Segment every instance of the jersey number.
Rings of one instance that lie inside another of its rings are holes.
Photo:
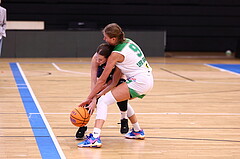
[[[138,57],[141,57],[143,54],[141,50],[140,51],[139,47],[135,46],[137,45],[131,44],[129,46],[130,50],[131,49],[135,52],[136,52]]]
[[[144,57],[142,52],[139,48],[139,47],[133,44],[131,44],[130,43],[129,48],[135,52],[136,52],[138,57],[142,57],[141,58],[136,64],[138,65],[138,67],[144,66],[143,65],[146,61],[145,57]],[[147,62],[146,64],[147,69],[148,67]]]

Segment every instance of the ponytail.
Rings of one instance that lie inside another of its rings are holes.
[[[117,38],[118,42],[119,43],[123,43],[125,40],[125,36],[124,32],[123,32],[121,27],[117,24],[116,23],[113,23],[109,24],[101,31],[106,34],[111,38],[115,38],[113,37]]]

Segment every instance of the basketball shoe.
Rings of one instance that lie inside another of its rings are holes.
[[[122,120],[121,118],[121,124],[120,133],[122,134],[126,134],[129,130],[128,123],[128,119],[123,118]]]
[[[83,147],[91,147],[100,148],[102,145],[100,138],[101,137],[96,138],[95,139],[91,133],[90,132],[89,136],[85,136],[88,138],[82,142],[81,141],[78,145],[78,147],[82,148]]]
[[[76,133],[76,137],[75,135],[76,140],[79,140],[84,139],[85,132],[87,131],[87,126],[82,126],[84,127],[80,127]]]
[[[144,131],[142,130],[141,130],[137,132],[133,130],[135,129],[132,129],[131,132],[127,133],[125,136],[125,138],[132,139],[139,139],[143,140],[145,137]]]

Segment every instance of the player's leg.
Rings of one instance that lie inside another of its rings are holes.
[[[146,95],[145,94],[151,90],[153,86],[153,78],[151,74],[147,74],[146,76],[138,75],[134,77],[136,79],[134,80],[128,80],[127,82],[129,89],[129,93],[130,91],[131,98],[136,98],[134,97],[142,98]],[[130,120],[133,125],[133,127],[132,131],[126,134],[125,137],[131,139],[144,139],[145,137],[144,131],[141,129],[137,121],[136,115],[134,113],[133,108],[132,111],[130,106],[128,109],[128,115]]]
[[[81,126],[83,127],[79,127],[76,133],[75,138],[77,140],[81,140],[85,138],[85,133],[87,130],[87,126]]]
[[[107,117],[107,110],[108,106],[117,102],[117,100],[121,101],[129,99],[130,97],[129,91],[126,83],[122,83],[122,84],[116,87],[110,92],[109,92],[104,96],[100,97],[97,104],[97,112],[93,134],[90,134],[85,141],[79,143],[78,146],[79,147],[101,147],[102,145],[100,138],[101,130],[102,127]],[[116,99],[115,96],[118,97],[116,101]],[[118,94],[121,93],[121,95]]]
[[[121,124],[120,133],[125,134],[129,131],[128,121],[127,116],[127,112],[128,100],[124,100],[126,101],[117,102],[117,104],[119,108],[121,113],[121,117],[120,124]],[[121,78],[118,83],[117,85],[119,85],[126,82],[127,81],[123,78]]]
[[[95,123],[95,127],[101,129],[107,117],[107,106],[116,103],[118,101],[122,101],[126,100],[130,98],[130,95],[127,84],[125,83],[121,83],[123,84],[116,86],[118,87],[113,88],[112,91],[108,92],[106,95],[99,98],[97,106],[97,114]]]
[[[139,123],[138,123],[136,115],[133,109],[129,103],[128,104],[128,108],[127,115],[132,124],[132,128],[133,127],[131,131],[125,135],[126,138],[131,139],[144,139],[145,137],[144,131],[141,129]]]
[[[98,134],[95,136],[97,137],[100,135],[101,129],[106,119],[107,115],[107,106],[116,102],[117,101],[122,101],[130,98],[135,96],[130,96],[130,92],[127,83],[122,83],[116,87],[110,92],[109,92],[104,96],[100,98],[97,107],[97,115],[95,123],[94,134]],[[144,139],[144,133],[141,129],[137,120],[136,116],[132,107],[128,104],[129,114],[129,116],[133,126],[133,130],[125,136],[126,138],[143,139]],[[135,94],[136,96],[136,92],[134,92]],[[134,135],[135,133],[135,136],[131,136]]]
[[[124,100],[126,101],[118,102],[117,103],[117,104],[119,108],[121,113],[121,117],[120,124],[121,124],[120,133],[125,134],[129,131],[129,129],[127,115],[128,100]]]
[[[80,140],[84,139],[85,132],[87,131],[87,126],[82,126],[84,127],[79,127],[79,129],[77,131],[75,136],[76,140]]]

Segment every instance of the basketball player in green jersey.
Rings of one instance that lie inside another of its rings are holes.
[[[120,101],[122,101],[138,97],[138,98],[142,98],[152,89],[153,85],[153,81],[152,70],[139,46],[131,40],[125,38],[124,33],[119,25],[113,23],[106,26],[103,30],[104,40],[109,44],[115,46],[114,50],[109,57],[105,69],[102,74],[99,78],[94,87],[89,95],[86,100],[81,103],[80,106],[84,106],[90,103],[95,98],[99,96],[98,93],[106,81],[113,67],[120,69],[122,74],[123,74],[127,77],[127,81],[115,87],[109,92],[99,98],[97,105],[97,114],[94,127],[93,134],[90,134],[85,141],[79,143],[77,147],[101,147],[102,145],[100,138],[101,129],[106,119],[107,115],[107,106]],[[138,122],[133,123],[133,127],[132,131],[126,134],[125,137],[131,139],[144,139],[145,137],[144,131],[139,126]]]

